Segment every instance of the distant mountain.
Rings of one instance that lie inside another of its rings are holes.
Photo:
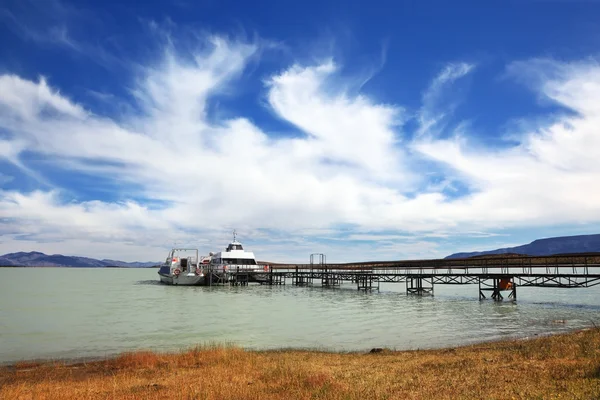
[[[134,267],[139,268],[156,266],[165,262],[125,262],[116,260],[104,259],[100,261],[108,265],[106,266],[128,267]]]
[[[38,252],[18,252],[0,256],[0,266],[26,266],[63,267],[132,267],[130,268],[151,267],[160,264],[160,262],[126,262],[106,259],[98,260],[92,258],[71,256],[66,256],[57,254],[53,255],[48,255]]]
[[[559,237],[535,240],[529,244],[508,248],[503,248],[494,250],[477,252],[456,253],[446,257],[447,259],[452,258],[466,258],[476,256],[506,254],[510,253],[534,256],[541,256],[558,254],[581,253],[600,252],[600,234],[586,235]]]

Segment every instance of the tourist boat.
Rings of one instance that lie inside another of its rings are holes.
[[[268,265],[258,265],[253,252],[245,251],[241,243],[237,241],[235,230],[233,236],[233,241],[226,247],[225,251],[218,252],[214,254],[211,253],[208,272],[209,270],[214,274],[218,274],[222,276],[229,274],[237,274],[247,272],[248,282],[257,282],[261,283],[267,280]]]
[[[161,282],[173,285],[183,285],[190,286],[203,284],[205,279],[205,275],[200,263],[197,249],[173,248],[170,252],[165,262],[161,267],[158,272]]]

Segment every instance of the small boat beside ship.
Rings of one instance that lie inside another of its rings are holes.
[[[211,253],[206,257],[199,258],[198,249],[172,249],[164,264],[159,270],[160,282],[175,285],[207,285],[219,283],[239,282],[239,278],[243,276],[244,282],[264,283],[268,278],[268,265],[258,265],[252,251],[245,251],[241,243],[237,241],[235,231],[233,241],[221,252]]]
[[[200,264],[198,250],[196,249],[175,248],[170,251],[169,255],[159,270],[160,282],[173,285],[187,285],[185,286],[201,285],[204,281],[205,276]]]

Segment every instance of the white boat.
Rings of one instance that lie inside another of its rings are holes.
[[[267,278],[268,265],[261,265],[257,264],[254,253],[249,251],[245,251],[241,243],[236,240],[236,233],[234,230],[234,240],[226,247],[225,251],[218,252],[211,255],[207,270],[225,277],[228,274],[238,274],[241,272],[249,272],[248,277],[250,282],[265,282]]]
[[[184,285],[191,286],[204,284],[205,279],[205,275],[200,265],[198,253],[197,249],[174,248],[170,252],[165,262],[158,272],[161,282],[173,285]]]

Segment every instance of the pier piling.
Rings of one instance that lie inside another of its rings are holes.
[[[433,278],[431,277],[417,276],[419,277],[407,277],[406,282],[406,286],[407,294],[422,295],[433,295],[434,292],[433,287]]]
[[[483,300],[487,298],[484,292],[492,292],[490,297],[496,301],[502,301],[504,297],[501,292],[509,291],[508,298],[516,301],[517,298],[516,285],[514,276],[507,276],[509,277],[491,278],[479,278],[479,300]]]

